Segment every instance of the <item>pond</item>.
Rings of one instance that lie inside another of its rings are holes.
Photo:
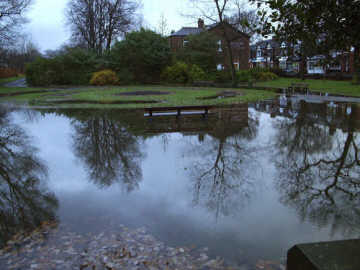
[[[206,119],[199,115],[145,117],[143,111],[46,109],[31,110],[0,107],[0,246],[20,231],[35,228],[46,221],[58,230],[67,232],[66,238],[46,237],[41,241],[61,241],[73,237],[97,235],[111,231],[116,232],[121,226],[134,230],[142,230],[167,246],[206,251],[208,259],[223,258],[226,265],[239,269],[284,269],[287,250],[297,243],[359,238],[360,210],[360,161],[359,157],[360,105],[355,103],[333,102],[305,102],[296,98],[281,96],[277,100],[213,109]],[[34,262],[34,253],[27,253],[29,265],[22,255],[15,260],[5,250],[0,253],[1,269],[10,269],[16,260],[17,269],[35,268],[40,264]]]

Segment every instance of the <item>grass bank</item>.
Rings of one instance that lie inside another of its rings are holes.
[[[310,90],[320,92],[324,92],[333,94],[337,94],[355,96],[360,96],[360,85],[355,85],[348,81],[319,80],[309,79],[303,80],[295,78],[280,78],[273,81],[262,82],[256,83],[256,86],[265,87],[271,87],[286,88],[293,83],[305,83],[309,84]]]
[[[273,92],[258,90],[234,89],[191,87],[149,86],[126,86],[122,87],[83,87],[67,89],[13,88],[0,88],[0,100],[20,104],[27,104],[31,106],[40,106],[70,108],[91,108],[113,107],[120,108],[138,108],[180,106],[220,105],[228,105],[254,101],[272,98],[277,95]],[[227,95],[223,95],[224,90]]]

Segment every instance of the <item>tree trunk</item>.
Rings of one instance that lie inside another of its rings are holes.
[[[226,30],[226,26],[224,24],[225,20],[224,19],[224,12],[227,1],[224,1],[223,5],[224,6],[220,7],[219,0],[214,0],[214,2],[216,6],[218,14],[219,22],[221,24],[223,32],[223,36],[226,42],[228,52],[229,62],[231,70],[232,82],[232,87],[237,87],[237,81],[234,64],[233,61],[233,55],[231,47],[231,43],[230,39],[227,34]]]
[[[301,57],[300,64],[300,68],[299,73],[300,71],[300,76],[301,80],[305,80],[306,66],[307,63],[306,62],[307,54],[306,56],[305,49],[303,43],[303,41],[300,46],[300,51]]]
[[[237,87],[237,82],[236,73],[233,60],[233,53],[231,48],[231,44],[230,40],[226,37],[225,37],[227,45],[228,53],[228,60],[230,65],[232,81],[232,87]]]
[[[306,63],[306,56],[302,54],[301,56],[300,69],[300,74],[301,80],[305,80]]]
[[[353,65],[354,69],[353,78],[353,83],[358,85],[359,83],[360,85],[360,58],[359,60],[360,47],[358,46],[356,46],[354,50],[354,61]]]

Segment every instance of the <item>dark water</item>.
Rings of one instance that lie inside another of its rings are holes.
[[[288,248],[297,243],[354,238],[359,237],[360,211],[360,161],[359,157],[360,105],[343,103],[308,103],[284,96],[277,100],[214,110],[207,120],[198,115],[177,119],[173,116],[145,118],[142,111],[132,112],[113,110],[16,110],[0,107],[0,236],[3,241],[20,228],[31,228],[48,219],[56,219],[78,232],[106,230],[108,219],[133,227],[145,227],[159,239],[173,246],[188,246],[209,247],[210,255],[223,257],[230,262],[240,264],[254,264],[258,259],[284,261]]]

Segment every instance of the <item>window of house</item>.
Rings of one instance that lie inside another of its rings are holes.
[[[257,49],[257,55],[255,56],[260,57],[262,56],[261,48],[259,46]]]
[[[220,40],[217,42],[218,46],[218,52],[222,52],[222,41]]]
[[[187,47],[185,46],[187,45],[189,41],[188,40],[184,40],[183,43],[183,47]]]
[[[224,68],[222,64],[218,64],[217,67],[218,72],[219,71],[224,69]]]
[[[347,107],[346,111],[347,115],[350,115],[352,111],[352,108],[351,107]]]
[[[286,61],[281,61],[280,63],[279,61],[279,65],[280,69],[285,70],[286,68]]]
[[[235,69],[238,70],[239,70],[239,64],[240,63],[236,62],[234,64]]]
[[[315,63],[311,61],[309,61],[308,64],[308,68],[309,70],[313,70],[315,67]]]

